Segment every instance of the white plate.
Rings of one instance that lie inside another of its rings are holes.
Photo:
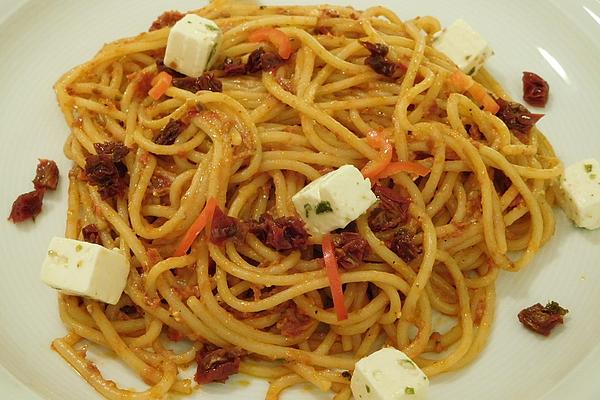
[[[503,273],[499,281],[497,316],[489,346],[475,363],[461,371],[434,379],[430,399],[600,399],[600,383],[597,372],[600,368],[600,292],[595,285],[600,279],[600,231],[592,232],[574,229],[558,211],[558,233],[526,270],[517,274]],[[151,1],[146,0],[62,1],[0,0],[0,110],[1,116],[0,145],[0,215],[8,216],[12,201],[19,194],[30,190],[37,157],[56,159],[64,175],[70,165],[62,154],[62,145],[68,130],[56,105],[52,86],[61,73],[93,56],[103,43],[145,30],[156,16],[166,9],[190,9],[199,7],[197,0]],[[475,1],[471,0],[383,1],[330,0],[329,3],[352,4],[358,8],[383,3],[395,9],[403,19],[419,15],[436,15],[445,25],[462,16],[488,38],[496,52],[488,67],[515,97],[519,98],[521,71],[534,70],[550,82],[552,99],[540,124],[566,164],[587,157],[600,158],[600,77],[596,71],[600,55],[597,39],[600,35],[600,3],[593,0],[563,1]],[[35,222],[15,226],[3,220],[0,224],[0,247],[3,260],[0,267],[0,394],[7,399],[83,399],[99,397],[49,347],[50,340],[65,333],[57,313],[56,294],[38,280],[39,269],[49,238],[63,233],[66,204],[66,181],[63,177],[58,191],[47,196],[43,212]],[[558,329],[548,338],[541,338],[524,329],[517,321],[516,314],[523,306],[555,299],[571,310],[565,326]],[[265,382],[253,381],[249,386],[239,384],[209,385],[191,396],[207,400],[233,397],[264,398]],[[109,377],[119,382],[133,382],[123,369],[110,369]],[[315,392],[300,388],[286,398],[319,398]],[[305,0],[286,0],[279,3],[309,3]],[[110,361],[99,361],[101,369]]]

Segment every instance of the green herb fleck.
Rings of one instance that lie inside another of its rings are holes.
[[[211,51],[207,60],[207,65],[206,63],[205,69],[208,69],[209,65],[210,64],[212,60],[214,55],[215,55],[217,48],[216,44],[211,50]]]
[[[318,215],[320,214],[333,212],[330,202],[326,201],[321,201],[323,202],[318,203],[315,209],[315,213]]]
[[[471,57],[471,55],[467,55],[465,58],[465,60],[467,60],[468,61]]]
[[[559,314],[564,316],[565,315],[569,312],[567,309],[561,307],[557,302],[553,301],[550,302],[545,305],[544,310],[544,311],[551,314]]]
[[[306,203],[305,205],[304,203],[304,209],[306,218],[310,217],[309,216],[309,214],[312,210],[312,208],[310,204]]]
[[[584,168],[586,173],[588,173],[592,172],[593,167],[592,164],[584,164]]]
[[[205,24],[205,26],[208,30],[213,31],[217,31],[220,29],[214,26],[209,24]]]
[[[78,244],[75,248],[76,252],[80,252],[83,248],[82,245]]]
[[[595,174],[591,174],[589,176],[591,180],[592,178],[592,180],[596,179],[597,175]]]
[[[412,387],[405,387],[405,394],[414,395],[415,393],[415,389]]]
[[[370,393],[371,391],[370,387],[368,386],[370,385],[365,385],[365,386],[367,393]]]
[[[469,70],[468,75],[472,75],[475,71],[475,67],[473,67]]]
[[[405,359],[403,360],[398,360],[398,363],[404,368],[414,369],[415,367],[415,366],[414,362],[410,360]]]

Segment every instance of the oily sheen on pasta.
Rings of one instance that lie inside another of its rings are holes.
[[[151,80],[161,68],[169,31],[168,26],[105,45],[92,60],[66,73],[54,87],[70,132],[63,151],[75,163],[70,175],[66,236],[120,248],[129,258],[131,269],[124,295],[116,306],[65,294],[59,296],[60,314],[70,333],[53,342],[53,348],[107,399],[152,399],[191,393],[195,385],[182,371],[188,367],[207,363],[206,354],[222,357],[241,372],[270,380],[267,399],[276,399],[285,388],[307,381],[339,400],[351,398],[350,377],[356,361],[387,344],[399,348],[415,361],[429,377],[461,368],[475,360],[486,344],[494,318],[496,279],[500,270],[517,271],[526,266],[554,232],[552,181],[563,169],[548,142],[536,128],[516,129],[508,119],[481,109],[475,98],[454,89],[450,79],[457,66],[431,46],[441,24],[431,16],[404,21],[387,8],[375,7],[363,11],[333,6],[265,7],[236,2],[216,1],[193,13],[214,20],[223,32],[222,43],[204,91],[171,86],[157,101],[147,95]],[[347,164],[362,168],[382,154],[368,137],[375,130],[393,145],[393,161],[417,163],[429,170],[424,177],[403,170],[377,181],[380,201],[338,235],[350,232],[364,244],[365,254],[353,265],[339,266],[348,318],[339,321],[334,311],[320,243],[312,237],[301,248],[281,249],[265,238],[277,221],[299,220],[290,197],[321,175]],[[211,199],[242,228],[219,243],[208,238],[206,228],[185,255],[173,256],[182,238]],[[103,378],[101,372],[86,359],[83,347],[89,342],[110,349],[150,386],[146,392],[133,392]],[[269,43],[248,41],[251,31],[274,26],[291,39],[293,55],[275,67],[229,74],[259,48],[272,53],[278,51]],[[511,101],[490,74],[482,69],[474,78],[501,105]],[[380,51],[365,43],[385,45],[388,51],[382,62],[403,66],[398,74],[364,60]],[[404,206],[404,217],[390,224],[384,201]],[[436,313],[454,321],[451,327],[436,326]],[[185,342],[180,353],[168,349],[168,340]]]

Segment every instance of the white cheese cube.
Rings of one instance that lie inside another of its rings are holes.
[[[358,361],[351,380],[351,389],[356,400],[422,400],[426,398],[429,388],[429,379],[413,361],[402,352],[394,348],[386,347]]]
[[[199,77],[209,68],[217,57],[220,44],[221,30],[214,21],[192,14],[187,14],[172,27],[168,39],[164,61],[165,65],[185,75],[192,77]]]
[[[583,228],[592,229],[600,228],[600,165],[598,161],[594,159],[587,159],[576,163],[566,168],[560,180],[560,194],[559,198],[560,204],[568,217],[574,221],[576,225]]]
[[[371,189],[370,179],[365,179],[357,168],[351,165],[345,165],[327,174],[310,183],[291,198],[298,213],[305,222],[312,235],[318,237],[339,228],[343,228],[363,214],[367,209],[378,200]]]
[[[129,272],[129,266],[127,258],[118,250],[109,250],[99,245],[55,236],[51,241],[41,271],[41,278],[44,283],[67,294],[84,296],[110,304],[117,304],[124,289]]]
[[[485,62],[493,53],[493,52],[485,38],[474,30],[471,26],[461,19],[458,19],[440,34],[435,40],[433,47],[444,53],[464,72],[470,76],[478,72]]]

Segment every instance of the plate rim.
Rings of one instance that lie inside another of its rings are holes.
[[[586,396],[580,399],[600,398],[600,383],[594,373],[600,365],[600,346],[597,345],[571,371],[555,383],[539,400],[554,400],[563,399],[567,394],[571,396],[575,393]],[[600,16],[600,2],[592,0],[574,0],[567,2],[556,0],[550,0],[548,3],[570,19],[572,23],[576,21],[580,23],[579,30],[583,33],[593,38],[600,37],[600,20],[595,24],[588,19],[582,21],[583,17],[589,17],[589,9]],[[34,391],[31,387],[11,373],[4,365],[0,362],[0,393],[19,399],[36,400],[45,400],[42,396]],[[0,29],[11,18],[19,13],[20,9],[29,3],[34,3],[38,0],[0,0]],[[595,43],[598,51],[600,51],[600,44]],[[350,3],[353,0],[346,0]],[[327,4],[327,0],[322,1]]]

